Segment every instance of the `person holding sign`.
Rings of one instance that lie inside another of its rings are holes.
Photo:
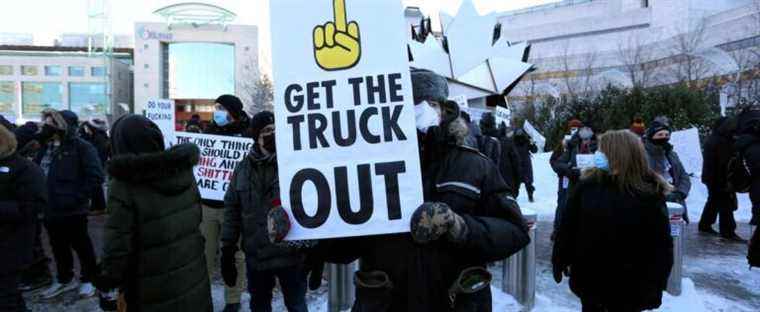
[[[597,149],[597,143],[596,136],[592,128],[588,125],[584,125],[575,132],[566,144],[565,150],[562,154],[556,161],[552,162],[552,168],[559,176],[568,178],[566,192],[571,192],[574,186],[578,181],[581,175],[581,171],[586,167],[585,163],[594,164],[585,160],[593,160],[593,156]],[[553,238],[555,236],[563,215],[564,205],[558,205],[557,211],[555,212],[554,231]],[[573,132],[574,124],[571,123],[571,133]]]
[[[504,259],[520,250],[529,243],[528,228],[518,205],[510,195],[512,191],[503,180],[495,164],[476,150],[463,146],[468,131],[455,102],[448,100],[448,87],[446,79],[427,70],[414,70],[411,75],[422,164],[422,178],[424,202],[412,215],[410,223],[411,233],[407,233],[323,240],[318,242],[314,253],[322,256],[327,262],[346,263],[361,260],[361,270],[355,274],[356,300],[352,311],[488,311],[492,308],[490,288],[491,275],[487,270],[487,263]],[[276,241],[285,237],[290,229],[288,215],[279,207],[269,213],[268,219],[270,236]]]
[[[688,208],[686,204],[686,198],[688,197],[691,187],[691,178],[685,169],[677,153],[673,150],[673,146],[669,143],[671,131],[669,120],[665,117],[657,117],[651,124],[646,133],[644,140],[644,144],[647,154],[650,168],[663,177],[666,181],[672,185],[674,189],[666,198],[668,202],[678,203],[685,208],[683,216],[685,222],[689,224]]]
[[[204,133],[213,135],[239,137],[247,137],[250,119],[244,110],[242,101],[234,95],[221,95],[216,100],[215,110],[213,114],[213,120]],[[208,263],[208,271],[211,275],[217,267],[217,255],[220,245],[219,240],[222,227],[224,222],[223,201],[217,200],[203,199],[203,221],[201,225],[201,230],[206,241],[205,252]],[[236,259],[237,270],[242,272],[234,286],[225,286],[225,312],[231,312],[238,311],[243,287],[245,267],[245,260],[242,252],[236,254]]]
[[[234,255],[238,249],[238,243],[242,237],[242,248],[246,255],[248,287],[251,294],[251,311],[271,311],[272,292],[277,278],[282,291],[286,308],[291,312],[306,312],[307,308],[305,299],[306,289],[306,273],[304,269],[305,253],[295,246],[284,243],[278,244],[270,243],[266,226],[267,212],[278,206],[280,195],[279,191],[276,154],[274,115],[270,112],[264,111],[255,115],[251,121],[251,133],[257,141],[247,157],[237,165],[231,183],[225,195],[225,211],[222,235],[222,245],[221,270],[225,283],[229,287],[236,287],[239,273],[236,268]],[[321,272],[316,277],[321,283]]]

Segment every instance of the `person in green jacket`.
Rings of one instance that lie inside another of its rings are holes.
[[[193,170],[199,159],[199,149],[193,144],[178,145],[164,151],[163,137],[158,127],[144,116],[128,115],[116,121],[113,127],[111,140],[114,156],[107,166],[111,177],[107,205],[111,212],[106,222],[104,233],[105,238],[99,276],[95,284],[101,292],[118,288],[125,298],[127,311],[159,311],[164,312],[213,311],[209,280],[204,253],[204,240],[199,229],[202,216],[200,195],[196,185]]]

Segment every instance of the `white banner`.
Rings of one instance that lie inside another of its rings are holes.
[[[698,128],[692,128],[685,130],[672,132],[670,142],[673,146],[675,151],[678,155],[687,173],[700,177],[702,172],[702,167],[703,161]]]
[[[287,240],[315,239],[408,232],[411,214],[423,201],[414,110],[406,44],[406,31],[401,0],[270,0],[271,28],[277,150],[281,200],[290,216],[292,226]]]
[[[163,134],[166,148],[170,147],[173,143],[175,141],[174,136],[176,119],[175,114],[175,104],[173,100],[149,100],[145,108],[145,116],[156,124]]]
[[[222,200],[231,180],[231,177],[237,164],[245,158],[247,154],[252,148],[253,140],[245,138],[201,134],[181,132],[177,132],[175,144],[192,143],[199,147],[200,151],[200,160],[198,165],[194,168],[194,172],[202,199],[217,200]]]

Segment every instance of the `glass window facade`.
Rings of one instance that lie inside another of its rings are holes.
[[[61,76],[62,72],[62,67],[57,65],[48,65],[50,66],[45,66],[45,76]]]
[[[68,69],[68,75],[74,77],[83,77],[85,74],[85,68],[82,66],[70,66]]]
[[[173,99],[215,99],[221,94],[235,94],[235,58],[234,45],[215,43],[173,43],[167,45],[168,51],[168,72],[163,73],[169,77],[164,77],[168,82],[168,96]]]
[[[101,66],[94,66],[92,67],[91,68],[91,76],[96,77],[102,77],[106,75],[106,71],[105,67]]]
[[[16,100],[15,89],[15,83],[11,81],[0,81],[0,114],[8,116],[15,116],[15,110],[14,108]]]
[[[21,71],[22,75],[29,76],[36,76],[39,74],[37,66],[25,65],[23,66],[21,66]]]
[[[22,113],[25,118],[30,118],[39,116],[44,109],[50,108],[60,110],[65,109],[63,102],[63,87],[61,83],[49,82],[22,82]]]
[[[0,65],[0,76],[14,75],[13,74],[14,70],[12,65]]]
[[[107,112],[107,85],[104,83],[69,83],[69,99],[70,109],[82,117],[97,116],[104,116]]]

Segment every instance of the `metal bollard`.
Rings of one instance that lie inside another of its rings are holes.
[[[340,312],[350,310],[354,302],[354,294],[355,288],[353,280],[355,271],[357,270],[357,262],[345,265],[339,264],[328,264],[328,301],[327,303],[329,312]]]
[[[535,237],[537,217],[537,213],[530,210],[523,210],[523,214],[530,228],[529,233],[531,241],[524,249],[508,258],[503,261],[503,269],[502,290],[514,297],[516,301],[524,307],[524,311],[529,311],[533,308],[535,301],[536,277],[536,250]]]
[[[683,263],[684,241],[683,231],[684,229],[684,221],[682,216],[684,212],[684,207],[678,203],[667,203],[670,220],[671,235],[673,239],[673,255],[674,261],[668,281],[667,290],[668,293],[674,296],[680,296],[682,291],[682,269]]]

